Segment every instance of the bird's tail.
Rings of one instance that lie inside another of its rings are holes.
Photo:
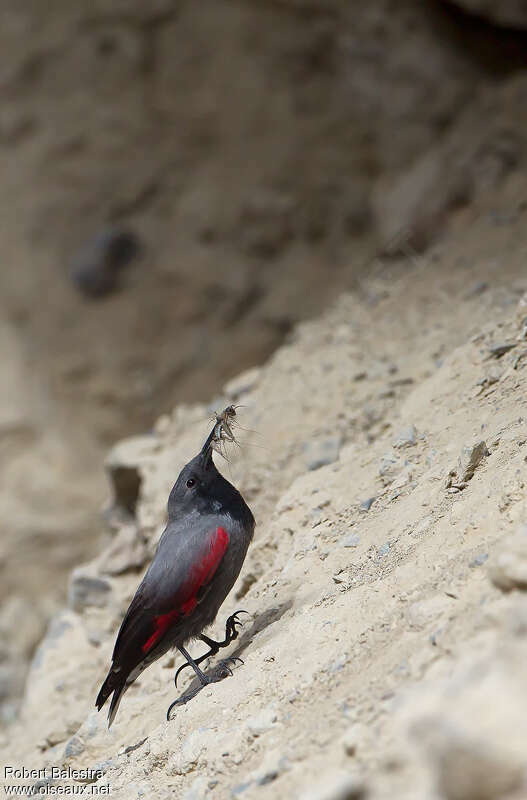
[[[106,678],[98,694],[95,704],[98,710],[101,710],[109,696],[113,693],[108,714],[108,728],[110,728],[118,709],[121,698],[128,685],[126,681],[126,676],[111,669]]]

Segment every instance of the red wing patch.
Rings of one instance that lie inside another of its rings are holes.
[[[186,616],[194,610],[198,601],[197,596],[200,588],[208,584],[214,575],[221,561],[229,543],[229,535],[223,527],[218,527],[214,535],[210,538],[209,545],[199,561],[193,566],[187,579],[178,593],[180,600],[177,608],[164,614],[158,615],[154,618],[154,630],[152,634],[142,647],[144,653],[148,652],[162,637],[168,629],[178,618]]]

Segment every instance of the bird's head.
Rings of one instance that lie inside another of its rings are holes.
[[[234,488],[217,470],[212,457],[212,443],[207,441],[201,452],[185,465],[171,491],[168,502],[168,510],[169,520],[194,511],[205,513],[215,513],[221,511],[226,497]]]

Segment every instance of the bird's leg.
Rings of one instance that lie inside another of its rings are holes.
[[[206,686],[212,683],[222,680],[229,675],[233,674],[228,662],[234,662],[241,659],[230,658],[220,661],[213,671],[206,675],[200,668],[183,646],[177,646],[181,653],[187,660],[189,666],[193,668],[199,681],[199,685],[192,689],[173,702],[172,702],[167,711],[167,721],[170,721],[170,714],[172,709],[176,706],[185,704],[194,697]]]
[[[222,642],[218,642],[205,635],[199,637],[204,643],[208,645],[210,649],[205,654],[194,660],[194,664],[198,665],[208,658],[217,654],[221,648],[227,647],[232,641],[236,640],[239,634],[236,625],[243,626],[243,624],[237,617],[239,614],[248,612],[240,610],[228,617],[225,628],[225,638]],[[178,668],[174,679],[176,687],[179,674],[186,666],[193,666],[188,658],[187,662]]]
[[[187,661],[187,665],[193,668],[202,686],[207,685],[209,681],[207,677],[199,667],[198,664],[182,646],[179,646],[178,648]]]

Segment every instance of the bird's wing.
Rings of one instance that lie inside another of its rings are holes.
[[[131,603],[123,621],[117,638],[113,655],[113,665],[132,668],[142,660],[163,637],[167,631],[192,612],[203,598],[211,581],[221,562],[229,544],[229,534],[225,528],[216,526],[204,520],[190,528],[168,527],[161,540],[153,560]]]

